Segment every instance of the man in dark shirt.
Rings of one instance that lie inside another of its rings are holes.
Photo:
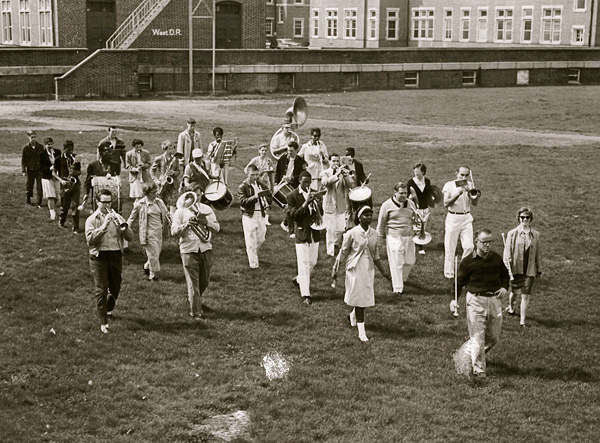
[[[43,195],[42,184],[42,176],[40,162],[40,157],[45,151],[44,146],[37,141],[37,135],[35,131],[29,130],[27,134],[29,138],[29,142],[22,148],[22,174],[27,178],[26,185],[26,190],[27,204],[31,204],[31,199],[33,196],[33,188],[35,182],[37,195],[37,204],[38,208],[41,207]]]
[[[508,295],[509,275],[500,255],[490,249],[494,240],[491,231],[487,229],[482,229],[476,233],[476,248],[474,252],[463,259],[459,265],[457,281],[457,294],[461,293],[463,286],[467,289],[466,301],[467,321],[469,334],[474,344],[471,354],[472,370],[475,377],[484,378],[486,369],[486,353],[498,342],[502,324],[502,316],[501,297]],[[450,302],[451,311],[459,308],[455,299]]]

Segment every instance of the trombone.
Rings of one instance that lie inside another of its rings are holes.
[[[481,191],[475,187],[474,181],[473,178],[472,172],[470,169],[470,183],[468,193],[468,197],[472,200],[476,200],[480,198],[481,196]]]

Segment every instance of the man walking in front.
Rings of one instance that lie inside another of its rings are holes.
[[[458,269],[457,284],[457,298],[460,294],[464,286],[467,290],[466,303],[467,322],[470,337],[474,344],[471,351],[472,373],[475,378],[486,378],[486,355],[499,341],[502,323],[502,311],[501,298],[508,294],[509,274],[501,256],[490,249],[494,241],[491,231],[487,229],[482,229],[476,233],[476,248],[474,252],[462,259]],[[454,311],[459,308],[455,298],[450,304],[450,309]]]
[[[29,130],[27,134],[29,138],[29,142],[22,148],[22,175],[27,178],[26,185],[26,191],[27,205],[31,204],[31,199],[33,196],[34,181],[36,186],[37,202],[38,209],[41,207],[43,197],[42,178],[40,159],[45,150],[44,146],[37,141],[37,135],[35,131]]]

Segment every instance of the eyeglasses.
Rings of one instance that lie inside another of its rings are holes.
[[[486,246],[489,246],[493,244],[494,242],[494,240],[484,241],[476,240],[480,243]]]
[[[520,219],[523,220],[531,220],[531,216],[520,216]]]
[[[112,199],[111,201],[107,201],[99,200],[99,202],[104,204],[108,204],[112,203]]]

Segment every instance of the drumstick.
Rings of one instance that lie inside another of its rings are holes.
[[[364,185],[368,182],[371,175],[371,173],[369,173],[365,179],[365,181],[361,183],[361,186],[366,186]]]

